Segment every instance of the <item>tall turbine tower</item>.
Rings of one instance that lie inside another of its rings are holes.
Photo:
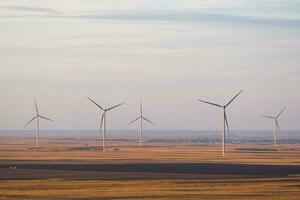
[[[242,90],[232,98],[228,103],[224,105],[220,105],[215,103],[212,103],[207,101],[199,100],[201,102],[205,103],[221,108],[222,112],[222,147],[222,154],[224,157],[226,152],[225,145],[225,138],[226,126],[229,134],[229,126],[227,117],[226,113],[226,109],[240,94],[244,91]]]
[[[284,107],[277,116],[271,116],[263,115],[263,117],[273,119],[274,121],[274,130],[273,132],[274,146],[278,145],[277,144],[277,136],[279,132],[280,134],[280,128],[278,123],[278,119],[279,117],[283,112],[286,108],[287,107]]]
[[[121,103],[112,107],[108,108],[103,108],[99,105],[93,100],[91,98],[87,97],[87,98],[92,102],[99,108],[103,111],[100,124],[100,133],[99,140],[100,142],[101,134],[102,126],[104,123],[102,138],[102,143],[103,151],[106,151],[106,128],[107,128],[106,124],[107,120],[106,117],[107,111],[109,111],[119,106],[124,104],[125,103]]]
[[[143,120],[144,120],[152,124],[154,124],[154,123],[145,117],[144,116],[143,114],[142,101],[140,101],[140,115],[135,119],[128,123],[131,124],[136,121],[140,119],[140,127],[139,142],[139,146],[142,146],[143,130]]]
[[[36,114],[25,126],[25,127],[29,124],[34,120],[36,119],[37,120],[37,124],[35,125],[37,125],[36,138],[36,147],[39,147],[39,118],[46,119],[44,120],[54,121],[50,119],[42,116],[39,113],[38,108],[35,98],[34,100],[36,112]]]

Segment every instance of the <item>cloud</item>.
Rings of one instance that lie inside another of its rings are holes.
[[[53,9],[41,7],[37,7],[21,6],[1,6],[0,9],[2,9],[14,11],[18,11],[34,13],[42,13],[55,14],[59,14],[59,12]]]
[[[86,14],[74,16],[67,16],[70,17],[83,18],[99,20],[131,20],[154,21],[166,21],[189,22],[195,23],[202,22],[221,22],[242,23],[246,23],[271,25],[292,26],[300,26],[300,19],[286,19],[270,18],[247,16],[238,15],[220,14],[200,12],[192,12],[170,11],[163,12],[159,11],[150,11],[148,12],[128,12],[108,13],[103,13],[99,12],[99,14]]]
[[[143,9],[139,10],[135,8],[126,10],[120,9],[102,10],[95,5],[95,10],[88,10],[66,11],[59,11],[49,7],[17,6],[7,5],[5,6],[0,6],[0,9],[5,10],[1,17],[24,17],[28,16],[33,17],[35,16],[40,17],[55,17],[81,19],[106,20],[147,21],[160,21],[183,22],[195,23],[212,22],[220,22],[246,24],[260,24],[267,25],[290,26],[300,26],[300,18],[296,16],[292,18],[288,17],[283,17],[280,15],[268,15],[268,12],[264,13],[260,12],[255,13],[251,8],[252,12],[241,12],[243,8],[231,9],[226,8],[222,9],[218,8],[201,8],[189,9],[187,8],[177,9],[165,7],[158,9]]]

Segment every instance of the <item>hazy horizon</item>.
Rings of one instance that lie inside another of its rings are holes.
[[[102,112],[85,97],[89,96],[102,106],[107,107],[123,102],[126,104],[108,113],[108,129],[137,129],[137,124],[127,125],[139,114],[139,100],[143,99],[145,116],[154,121],[155,125],[144,124],[146,130],[219,130],[221,126],[221,110],[196,101],[202,99],[225,105],[240,89],[246,90],[227,109],[230,128],[234,130],[272,130],[274,121],[260,117],[264,114],[275,115],[284,107],[288,107],[278,121],[282,130],[299,130],[300,67],[300,3],[295,0],[212,0],[202,1],[190,0],[184,1],[144,0],[113,0],[109,1],[81,0],[70,1],[60,0],[44,1],[24,0],[0,1],[0,56],[0,129],[35,129],[34,124],[24,128],[25,123],[33,117],[35,111],[33,98],[37,99],[41,115],[55,119],[55,122],[41,121],[41,130],[48,129],[98,129]]]
[[[222,137],[221,130],[144,130],[143,135],[145,139],[179,139],[200,138],[221,139]],[[40,137],[43,138],[93,138],[99,139],[99,130],[63,130],[40,130]],[[273,139],[273,130],[231,130],[231,132],[227,134],[226,139],[238,139],[257,138],[270,140],[272,143]],[[132,129],[130,130],[107,130],[107,135],[108,139],[137,139],[139,135],[139,129]],[[36,130],[0,130],[0,137],[18,137],[35,138]],[[285,139],[296,139],[296,140],[300,139],[300,130],[282,130],[278,136],[278,140]]]

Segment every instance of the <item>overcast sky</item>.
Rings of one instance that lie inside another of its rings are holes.
[[[196,101],[200,98],[225,105],[241,88],[246,90],[228,109],[229,122],[231,129],[269,129],[273,127],[272,121],[261,117],[262,114],[275,115],[286,105],[287,109],[280,119],[281,129],[300,129],[300,2],[296,0],[177,0],[170,1],[164,0],[42,0],[1,0],[0,8],[0,129],[23,129],[24,124],[34,116],[33,98],[36,97],[42,115],[53,118],[55,122],[42,122],[43,129],[98,129],[101,111],[86,99],[88,95],[105,108],[121,102],[127,104],[108,113],[108,128],[113,129],[134,129],[138,125],[127,125],[138,113],[138,101],[143,99],[145,115],[157,124],[153,126],[147,125],[146,129],[219,129],[221,124],[221,110]],[[25,129],[35,128],[33,124]]]

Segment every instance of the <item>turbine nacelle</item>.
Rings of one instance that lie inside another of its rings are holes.
[[[120,106],[124,104],[125,103],[121,103],[114,106],[108,108],[104,108],[102,107],[98,104],[92,99],[90,97],[86,97],[92,102],[99,108],[104,112],[106,112]]]
[[[266,118],[276,119],[276,121],[285,110],[287,108],[285,107],[275,116],[261,115]]]
[[[35,116],[27,123],[26,123],[24,127],[25,127],[31,123],[33,121],[38,118],[40,118],[50,121],[55,121],[51,119],[43,116],[39,114],[37,103],[35,98],[34,100],[36,112],[36,116]]]
[[[128,123],[129,125],[133,123],[139,119],[146,121],[152,124],[153,124],[155,123],[146,118],[143,114],[142,102],[140,100],[140,115],[136,118]]]

